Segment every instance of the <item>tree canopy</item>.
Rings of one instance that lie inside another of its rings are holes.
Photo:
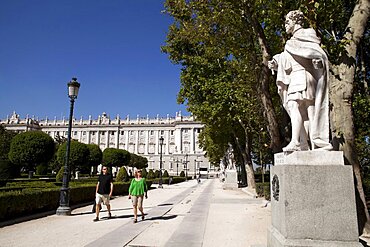
[[[282,107],[278,96],[274,78],[268,68],[267,63],[273,55],[281,52],[288,37],[284,27],[285,15],[292,10],[299,9],[306,15],[306,25],[315,29],[322,40],[322,45],[328,54],[331,68],[330,89],[331,129],[334,147],[344,151],[346,162],[354,167],[357,184],[356,188],[362,197],[362,208],[367,208],[362,187],[359,160],[366,164],[369,147],[369,86],[369,56],[370,52],[369,37],[369,20],[370,4],[368,0],[307,1],[303,0],[270,1],[266,0],[254,1],[211,0],[207,1],[167,0],[165,4],[165,12],[173,17],[173,23],[169,28],[166,43],[162,48],[172,62],[181,66],[181,88],[178,95],[178,103],[185,103],[196,118],[204,123],[205,127],[200,136],[202,145],[211,161],[216,162],[223,158],[229,144],[233,145],[237,162],[247,167],[248,183],[253,182],[253,161],[271,162],[271,152],[278,152],[289,141],[290,121]],[[364,209],[365,218],[370,218]]]
[[[130,154],[130,159],[129,166],[138,168],[139,169],[140,169],[144,168],[148,166],[148,162],[147,158],[142,156],[131,153]]]
[[[78,142],[79,141],[72,140],[70,143],[69,163],[69,167],[70,171],[74,172],[78,170],[83,173],[89,173],[90,169],[90,167],[88,163],[89,154],[89,150],[86,144]],[[59,148],[57,154],[57,160],[60,165],[61,163],[61,167],[64,167],[65,160],[66,154],[66,149],[67,143],[63,143]]]
[[[130,154],[128,151],[114,148],[108,148],[103,151],[103,165],[110,167],[115,166],[125,166],[129,165],[130,159]]]
[[[24,132],[17,135],[12,139],[8,156],[11,162],[31,171],[34,171],[36,165],[41,163],[45,163],[49,161],[53,157],[54,151],[54,142],[52,138],[44,132],[38,131],[31,131],[27,132]]]

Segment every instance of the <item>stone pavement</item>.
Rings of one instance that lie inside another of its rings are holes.
[[[93,222],[95,214],[91,213],[91,205],[72,210],[72,216],[61,216],[53,215],[0,228],[0,247],[15,246],[39,247],[50,246],[104,246],[108,247],[121,246],[200,246],[207,247],[228,246],[232,247],[245,246],[251,246],[255,247],[266,246],[267,240],[267,229],[271,220],[270,208],[262,198],[255,198],[239,189],[235,190],[222,190],[222,184],[216,179],[207,179],[198,184],[193,180],[173,185],[164,185],[163,189],[154,188],[148,192],[148,199],[144,200],[145,221],[141,221],[140,215],[138,223],[134,224],[131,203],[127,196],[117,197],[111,201],[113,218],[108,220],[105,205],[101,214],[101,221]]]

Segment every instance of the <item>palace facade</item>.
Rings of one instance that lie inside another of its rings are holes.
[[[167,170],[170,175],[176,175],[183,171],[192,176],[199,173],[199,168],[207,168],[209,172],[214,170],[207,158],[205,157],[205,153],[199,146],[198,137],[203,125],[192,116],[182,116],[180,111],[174,118],[168,115],[164,118],[158,116],[152,119],[147,116],[143,118],[138,116],[132,120],[128,115],[125,119],[121,119],[118,114],[113,120],[105,112],[96,119],[92,119],[90,115],[88,119],[73,119],[71,138],[80,142],[87,144],[95,144],[99,146],[102,151],[107,148],[115,148],[124,149],[130,152],[148,158],[148,169],[152,169],[159,170],[159,165],[160,156],[162,153],[162,169]],[[0,124],[8,130],[19,132],[35,130],[40,130],[46,133],[53,138],[62,137],[67,138],[68,130],[68,120],[56,118],[39,120],[34,117],[28,117],[21,119],[19,115],[15,112],[4,120],[0,120]],[[160,137],[164,139],[163,144],[160,146]]]

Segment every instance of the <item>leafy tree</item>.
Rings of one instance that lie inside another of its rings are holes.
[[[89,154],[89,150],[86,144],[78,142],[79,141],[72,140],[70,144],[69,163],[69,168],[72,173],[75,173],[76,169],[83,173],[89,173],[90,168],[88,162]],[[65,163],[66,149],[67,143],[63,143],[59,148],[57,154],[57,160],[59,164],[63,164],[62,166],[63,168]]]
[[[130,158],[130,154],[128,151],[114,148],[108,148],[103,151],[103,165],[111,167],[114,166],[118,166],[129,165]]]
[[[103,152],[101,150],[98,145],[94,144],[87,144],[87,146],[89,150],[88,165],[94,167],[94,169],[100,164],[101,164],[103,156]]]
[[[270,148],[275,152],[279,151],[286,140],[280,135],[290,136],[287,132],[289,123],[286,113],[281,109],[273,79],[266,65],[272,55],[282,51],[287,37],[284,28],[285,15],[291,10],[300,8],[305,14],[309,25],[318,32],[328,53],[331,66],[330,98],[331,102],[331,123],[334,146],[344,151],[346,162],[353,166],[356,178],[356,188],[362,200],[363,215],[358,218],[369,220],[362,184],[360,160],[366,162],[366,154],[369,141],[365,129],[369,129],[362,116],[367,116],[366,111],[368,100],[369,63],[365,62],[369,60],[369,14],[370,4],[368,0],[350,1],[337,0],[333,1],[266,1],[241,1],[221,0],[199,1],[167,0],[165,4],[166,12],[174,18],[174,23],[169,29],[166,44],[163,48],[173,62],[182,66],[181,79],[181,87],[178,99],[180,103],[186,102],[190,111],[208,126],[208,131],[204,133],[202,141],[208,154],[214,155],[213,160],[220,158],[227,142],[233,143],[234,150],[242,156],[238,158],[245,161],[247,169],[253,157],[270,155],[257,155],[258,147],[267,142],[255,141],[259,136],[259,129],[263,128],[269,131]],[[229,125],[236,126],[229,131],[234,140],[228,140],[227,131],[224,131],[224,137],[210,134]],[[245,88],[230,90],[235,86],[242,85],[243,80]],[[264,122],[253,116],[262,116],[268,121]],[[263,111],[256,111],[258,104]]]
[[[38,164],[36,167],[36,174],[39,175],[46,175],[48,171],[48,164],[46,163],[40,163],[42,164]]]
[[[11,163],[8,157],[8,155],[12,138],[16,135],[16,133],[11,131],[6,130],[3,126],[0,125],[0,179],[6,179],[15,177],[19,175],[20,171],[19,167]]]
[[[126,169],[123,165],[119,170],[118,175],[117,173],[116,181],[124,181],[124,182],[128,181],[128,174]]]
[[[8,156],[11,162],[20,166],[30,171],[34,171],[36,165],[42,163],[48,162],[53,156],[54,152],[54,142],[52,138],[44,132],[38,131],[31,131],[27,132],[24,132],[17,135],[12,139]]]
[[[145,167],[147,167],[148,159],[142,156],[141,156],[131,153],[130,154],[130,159],[129,166],[131,167],[135,167],[139,169],[141,169]]]
[[[57,155],[59,148],[63,143],[67,142],[67,138],[57,135],[54,139],[55,143],[55,147],[54,149],[55,151],[53,157],[48,163],[48,169],[50,169],[52,171],[59,171],[62,166],[64,166],[64,163],[59,163],[58,160]]]

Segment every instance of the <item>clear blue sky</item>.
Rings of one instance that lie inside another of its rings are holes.
[[[69,99],[67,95],[67,83],[75,76],[81,84],[80,92],[75,104],[75,117],[87,119],[90,114],[94,119],[104,111],[113,118],[118,114],[123,118],[128,114],[135,119],[137,115],[154,117],[158,114],[165,117],[167,113],[174,117],[176,111],[181,110],[184,116],[188,114],[184,105],[178,105],[175,99],[180,87],[180,67],[172,64],[166,54],[161,53],[160,46],[164,45],[167,31],[172,19],[160,11],[164,9],[162,0],[30,0],[1,0],[0,8],[0,118],[4,119],[15,110],[23,119],[27,114],[37,116],[41,119],[46,116],[50,118],[68,116],[69,108]]]

